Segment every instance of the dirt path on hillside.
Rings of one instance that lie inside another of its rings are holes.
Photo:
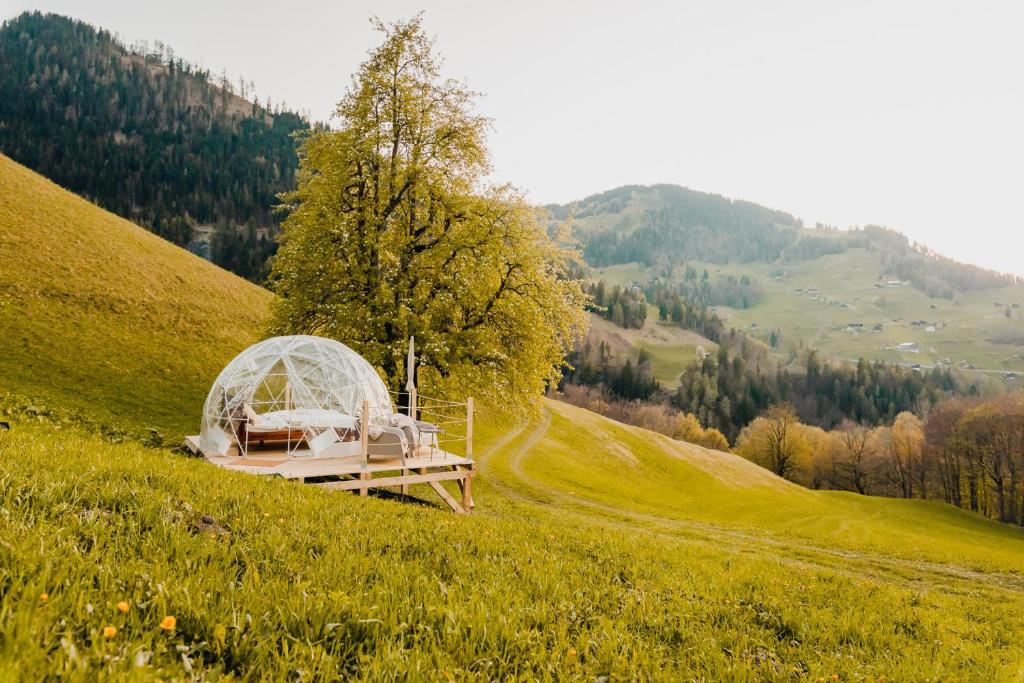
[[[532,479],[523,469],[524,458],[546,437],[551,425],[551,410],[544,406],[540,419],[533,425],[514,429],[490,446],[479,460],[490,484],[510,499],[571,515],[587,521],[597,521],[633,532],[642,531],[657,536],[690,543],[708,544],[740,555],[762,558],[765,554],[785,565],[831,572],[854,578],[870,578],[920,589],[924,580],[932,587],[951,593],[961,593],[982,587],[1024,594],[1024,576],[1008,572],[983,572],[958,565],[909,559],[829,547],[771,531],[760,533],[693,520],[679,519],[616,507],[542,484]],[[504,481],[495,474],[490,464],[492,458],[510,448],[514,447],[507,460],[513,481]]]

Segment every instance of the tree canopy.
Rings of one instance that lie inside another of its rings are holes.
[[[421,390],[452,395],[468,392],[505,408],[522,409],[550,383],[557,382],[567,349],[585,328],[584,293],[566,273],[579,254],[541,224],[538,213],[512,185],[485,186],[489,166],[486,138],[489,121],[471,111],[476,94],[460,83],[442,78],[433,48],[417,16],[410,21],[376,25],[385,38],[360,67],[337,110],[338,129],[314,132],[301,145],[298,189],[283,196],[288,211],[279,252],[274,262],[271,285],[280,296],[275,315],[276,332],[322,334],[349,343],[382,371],[394,390],[402,386],[408,337],[416,335]]]

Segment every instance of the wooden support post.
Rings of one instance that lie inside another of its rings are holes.
[[[466,444],[465,457],[470,460],[472,460],[473,444],[473,420],[474,404],[473,399],[471,396],[467,398],[467,416],[466,439]]]
[[[464,513],[465,511],[453,497],[448,492],[439,481],[428,481],[429,485],[435,490],[442,499],[451,509],[457,513]]]
[[[365,399],[362,404],[360,419],[360,453],[363,463],[368,462],[369,419],[369,402]]]
[[[400,491],[402,496],[407,496],[409,492],[409,483],[402,483]],[[403,477],[409,474],[410,469],[404,468],[400,471]]]
[[[368,482],[372,478],[370,473],[367,471],[362,471],[359,475],[360,482]],[[362,485],[359,489],[359,496],[368,496],[368,486]]]
[[[462,481],[462,506],[466,512],[470,511],[474,505],[471,493],[471,487],[473,472],[468,470],[465,477]]]

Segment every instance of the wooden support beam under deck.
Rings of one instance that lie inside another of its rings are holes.
[[[435,482],[449,480],[458,480],[467,476],[467,472],[432,472],[432,473],[379,477],[375,478],[361,474],[359,479],[349,479],[337,481],[317,483],[313,485],[326,489],[335,490],[352,490],[359,489],[361,493],[366,488],[374,488]]]

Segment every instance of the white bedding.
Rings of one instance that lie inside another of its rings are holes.
[[[274,411],[255,415],[255,419],[250,419],[250,430],[271,431],[289,429],[324,429],[331,428],[345,430],[356,430],[358,421],[353,417],[342,413],[336,410],[316,409],[294,409]]]

